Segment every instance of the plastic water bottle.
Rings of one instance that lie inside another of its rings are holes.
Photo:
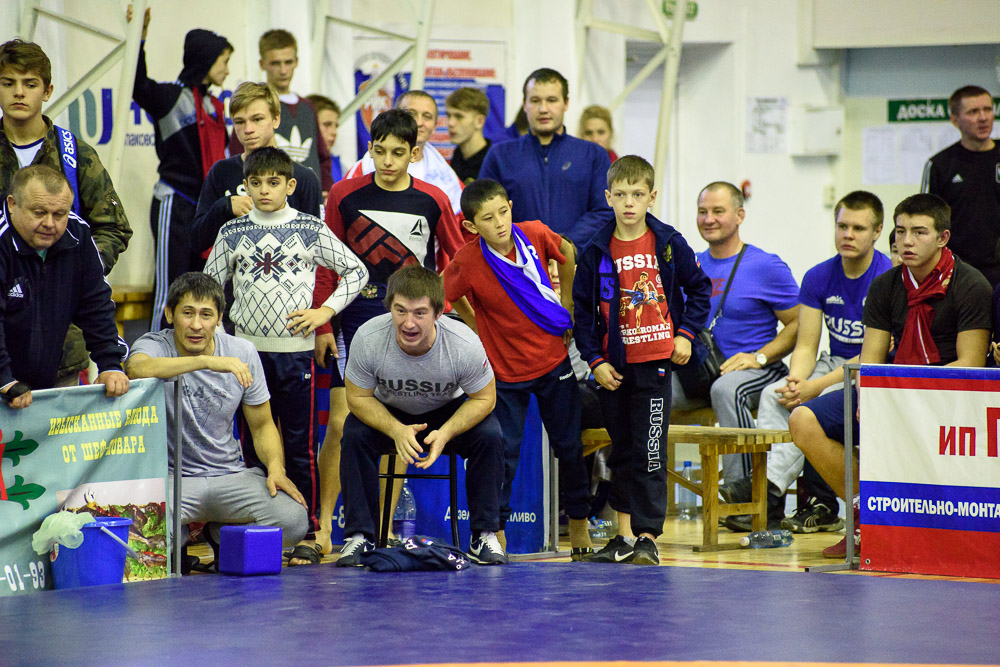
[[[617,535],[617,521],[595,517],[589,518],[589,531],[591,538],[598,539],[611,539]]]
[[[396,538],[402,540],[408,539],[414,535],[416,531],[416,505],[413,493],[409,488],[405,479],[403,485],[395,511],[392,522],[393,532]]]
[[[784,547],[788,546],[792,543],[794,538],[790,530],[773,530],[754,532],[741,538],[739,542],[740,546],[744,548],[769,548]]]
[[[697,512],[696,497],[695,492],[677,483],[677,497],[678,519],[686,521],[691,521],[696,519]],[[692,465],[691,461],[684,461],[682,473],[682,477],[687,480],[692,480]]]

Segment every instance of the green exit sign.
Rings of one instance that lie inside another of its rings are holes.
[[[950,117],[948,106],[948,100],[944,98],[938,99],[930,99],[902,100],[887,100],[888,123],[916,122],[935,122],[948,121]],[[1000,98],[994,98],[995,115],[999,106]]]
[[[686,1],[686,20],[690,21],[695,19],[698,13],[698,3],[691,0]],[[676,9],[677,0],[663,0],[662,5],[662,12],[668,17],[673,17]]]

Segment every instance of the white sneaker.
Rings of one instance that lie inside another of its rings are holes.
[[[478,537],[473,539],[470,544],[469,555],[471,559],[478,564],[483,565],[492,565],[507,564],[509,561],[495,533],[490,531],[480,533]]]
[[[362,533],[357,533],[346,540],[344,547],[342,548],[340,556],[336,563],[337,567],[361,567],[361,554],[375,550],[375,543],[366,539]]]

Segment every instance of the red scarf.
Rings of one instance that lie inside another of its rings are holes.
[[[945,295],[953,274],[955,262],[952,252],[945,246],[937,264],[919,286],[906,265],[901,274],[907,293],[908,312],[894,362],[898,364],[931,365],[940,362],[940,355],[931,335],[931,325],[934,315],[934,309],[927,303],[929,299]]]
[[[225,158],[225,149],[227,138],[223,103],[213,96],[208,96],[215,110],[215,116],[210,115],[204,110],[202,93],[198,86],[192,88],[195,102],[196,116],[200,145],[203,178],[207,178],[208,173],[213,164],[217,161]]]

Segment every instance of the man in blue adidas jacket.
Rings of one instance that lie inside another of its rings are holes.
[[[128,390],[129,383],[121,364],[129,349],[118,335],[110,285],[105,281],[102,261],[88,224],[72,212],[73,195],[66,177],[59,171],[45,165],[33,165],[19,170],[14,176],[0,223],[0,395],[15,408],[26,408],[31,402],[31,389],[49,388],[54,385],[64,339],[71,322],[81,327],[89,352],[99,371],[96,383],[105,384],[107,396],[120,396]]]
[[[610,211],[604,195],[606,176],[610,163],[607,151],[598,145],[566,134],[563,119],[568,106],[568,82],[559,72],[545,67],[530,73],[523,87],[523,106],[531,131],[520,138],[493,145],[485,157],[479,178],[498,180],[504,187],[513,203],[512,220],[541,220],[554,231],[569,238],[580,249],[587,243]]]

